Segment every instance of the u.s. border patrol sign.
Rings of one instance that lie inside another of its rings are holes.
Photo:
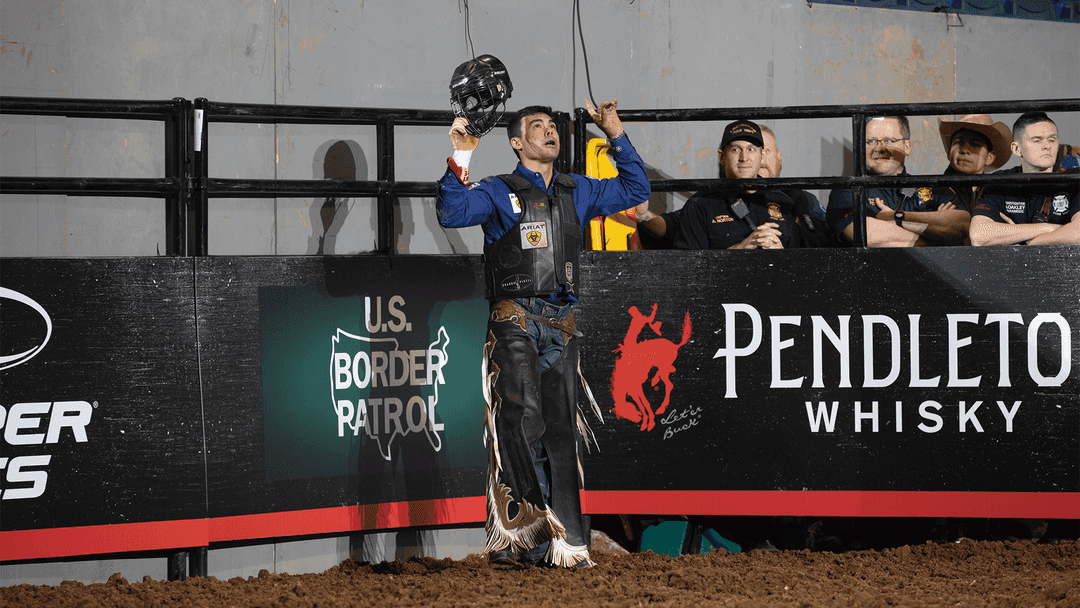
[[[399,460],[404,450],[425,452],[446,460],[449,466],[478,466],[484,463],[481,429],[483,399],[479,380],[486,302],[481,299],[443,301],[425,284],[398,284],[390,288],[373,285],[371,291],[343,297],[330,295],[317,286],[267,286],[259,289],[260,340],[267,481],[353,475],[361,464],[360,450],[375,448],[385,461]],[[414,462],[425,454],[411,454],[402,461]]]

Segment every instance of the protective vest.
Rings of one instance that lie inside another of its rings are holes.
[[[484,248],[486,291],[487,298],[494,300],[576,292],[581,229],[572,193],[576,184],[570,175],[562,174],[556,176],[552,196],[534,185],[528,180],[516,174],[498,175],[517,198],[522,210],[517,223],[500,238]]]

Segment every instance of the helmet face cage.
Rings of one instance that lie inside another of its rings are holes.
[[[456,116],[466,118],[469,122],[465,129],[470,135],[481,137],[490,131],[501,118],[505,110],[505,102],[510,98],[513,88],[506,69],[498,59],[490,55],[484,55],[460,65],[455,71],[450,84],[452,110]]]

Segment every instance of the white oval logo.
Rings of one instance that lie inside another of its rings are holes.
[[[45,322],[46,331],[43,340],[33,348],[16,354],[0,354],[0,370],[8,369],[24,363],[42,351],[51,337],[52,329],[51,318],[45,309],[32,299],[11,289],[0,287],[0,300],[7,299],[25,304],[39,314]]]

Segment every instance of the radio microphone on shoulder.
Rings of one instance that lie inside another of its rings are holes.
[[[744,221],[749,227],[751,231],[755,230],[757,226],[753,219],[749,217],[749,210],[747,204],[740,198],[731,204],[730,208],[736,219]]]

